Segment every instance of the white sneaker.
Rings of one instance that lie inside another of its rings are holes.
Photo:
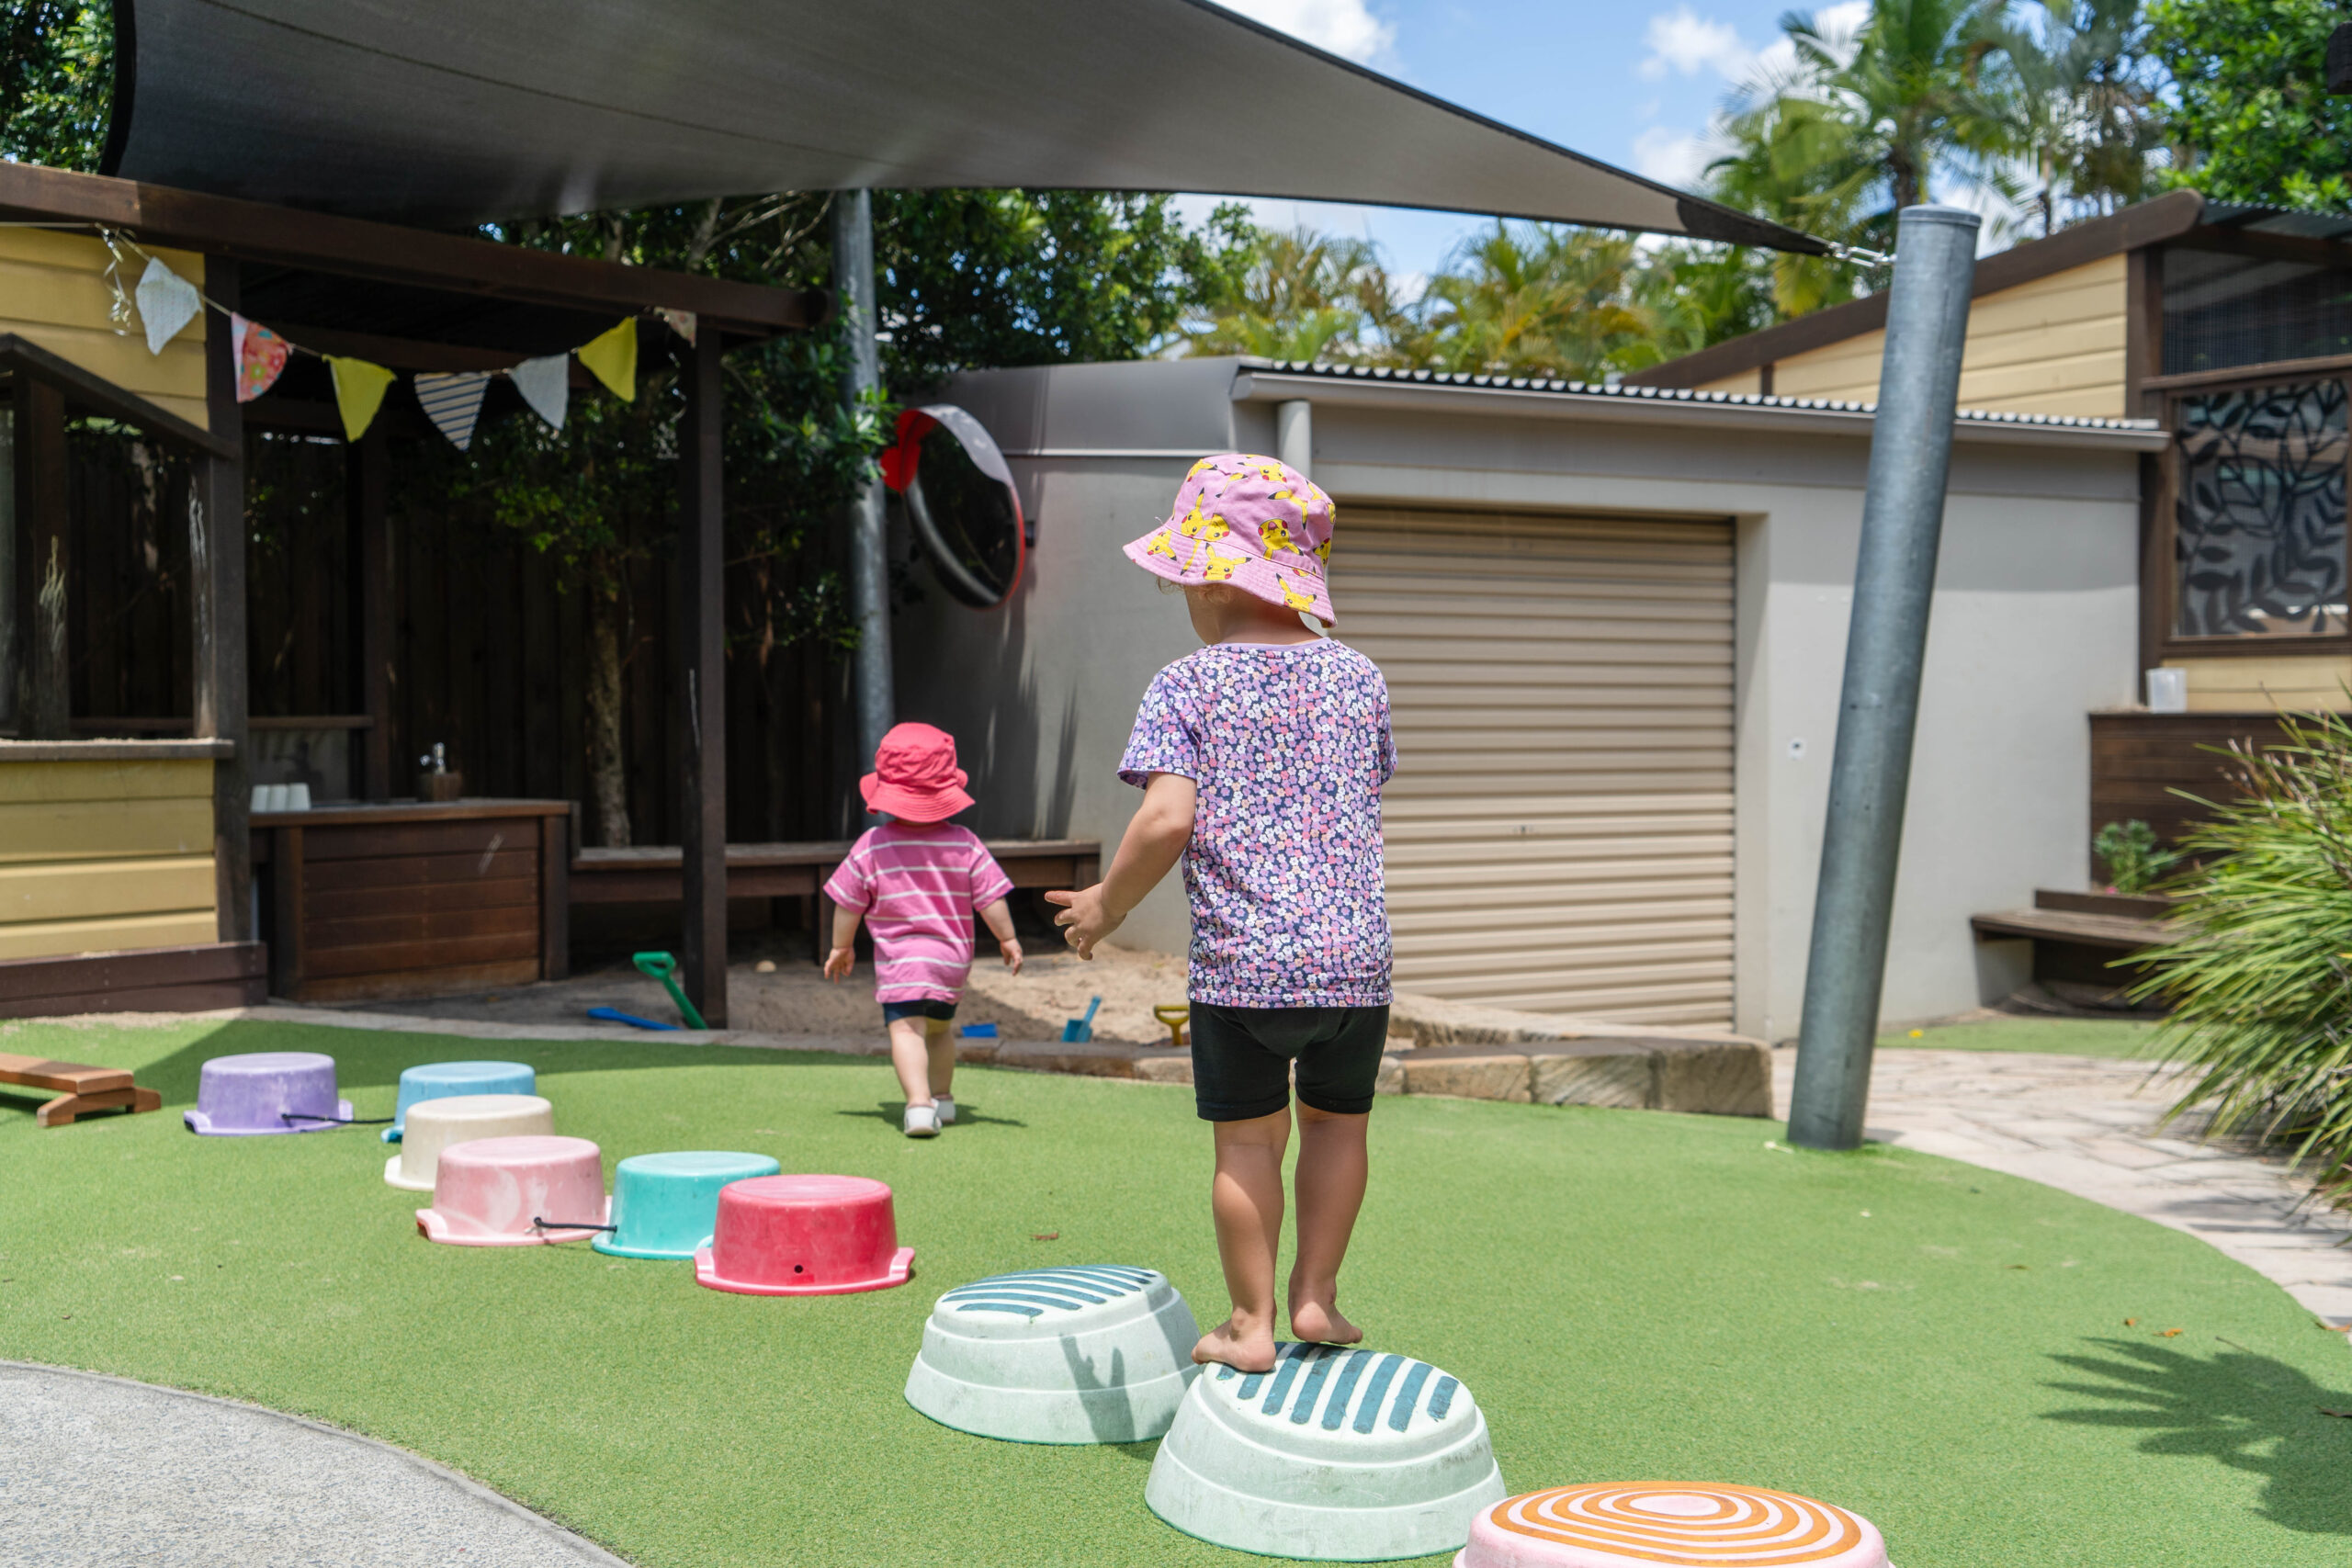
[[[910,1105],[904,1110],[903,1131],[907,1137],[929,1138],[938,1134],[941,1125],[941,1120],[933,1105]]]
[[[943,1127],[955,1123],[956,1118],[956,1102],[951,1095],[939,1095],[934,1097],[933,1104],[939,1124]]]

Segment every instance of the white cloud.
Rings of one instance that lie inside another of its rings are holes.
[[[1651,127],[1639,133],[1634,141],[1632,164],[1635,172],[1657,182],[1683,190],[1693,189],[1716,152],[1708,137],[1686,134],[1666,127]]]
[[[1638,66],[1638,73],[1645,80],[1661,80],[1670,70],[1687,78],[1705,70],[1734,83],[1743,79],[1753,67],[1756,56],[1729,24],[1697,15],[1685,4],[1669,14],[1655,16],[1649,21],[1645,40],[1650,52]]]
[[[1226,7],[1337,55],[1362,63],[1371,63],[1388,54],[1395,41],[1395,27],[1374,14],[1364,0],[1220,0]]]

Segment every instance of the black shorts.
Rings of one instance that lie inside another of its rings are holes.
[[[1238,1121],[1275,1114],[1290,1105],[1291,1064],[1295,1059],[1297,1099],[1306,1106],[1333,1114],[1363,1114],[1371,1111],[1386,1038],[1388,1006],[1254,1009],[1193,1003],[1190,1010],[1191,1047],[1198,1116],[1213,1122]]]
[[[881,1004],[886,1026],[901,1019],[918,1017],[929,1020],[948,1021],[953,1019],[958,1003],[933,999],[886,1002]]]

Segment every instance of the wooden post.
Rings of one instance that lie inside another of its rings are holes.
[[[538,844],[540,883],[541,980],[555,980],[568,976],[568,963],[571,841],[571,821],[569,811],[540,818]]]
[[[254,941],[249,818],[250,777],[242,409],[235,397],[236,368],[226,321],[215,312],[205,316],[208,429],[232,445],[238,457],[206,457],[190,494],[189,530],[194,639],[194,735],[231,741],[232,753],[215,763],[214,830],[218,931],[220,941]],[[237,263],[209,256],[206,266],[206,291],[220,307],[233,309],[239,300]]]
[[[354,781],[363,800],[385,800],[390,796],[392,729],[390,709],[391,559],[386,510],[389,447],[380,419],[346,453],[346,498],[349,516],[357,671],[356,695],[371,726],[360,736],[361,758]]]
[[[722,427],[721,343],[717,324],[705,322],[695,343],[685,346],[683,360],[685,410],[680,431],[679,630],[684,687],[678,705],[681,758],[682,960],[686,993],[711,1029],[727,1028],[726,773],[721,431]]]
[[[70,733],[68,512],[64,399],[61,388],[18,372],[12,396],[16,510],[24,547],[17,563],[18,625],[24,627],[25,700],[19,723],[26,739],[67,739]]]
[[[274,839],[270,864],[272,878],[272,921],[270,953],[270,994],[285,998],[299,996],[304,976],[304,930],[307,919],[304,897],[305,860],[305,832],[300,827],[283,827],[272,829]]]

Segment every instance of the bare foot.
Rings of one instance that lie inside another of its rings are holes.
[[[1271,1371],[1276,1364],[1276,1349],[1271,1325],[1253,1330],[1241,1329],[1230,1319],[1201,1338],[1193,1351],[1193,1360],[1201,1364],[1225,1364],[1245,1372]]]
[[[1363,1332],[1340,1314],[1335,1304],[1302,1301],[1292,1305],[1290,1315],[1294,1336],[1301,1342],[1340,1345],[1356,1344],[1363,1338]]]

